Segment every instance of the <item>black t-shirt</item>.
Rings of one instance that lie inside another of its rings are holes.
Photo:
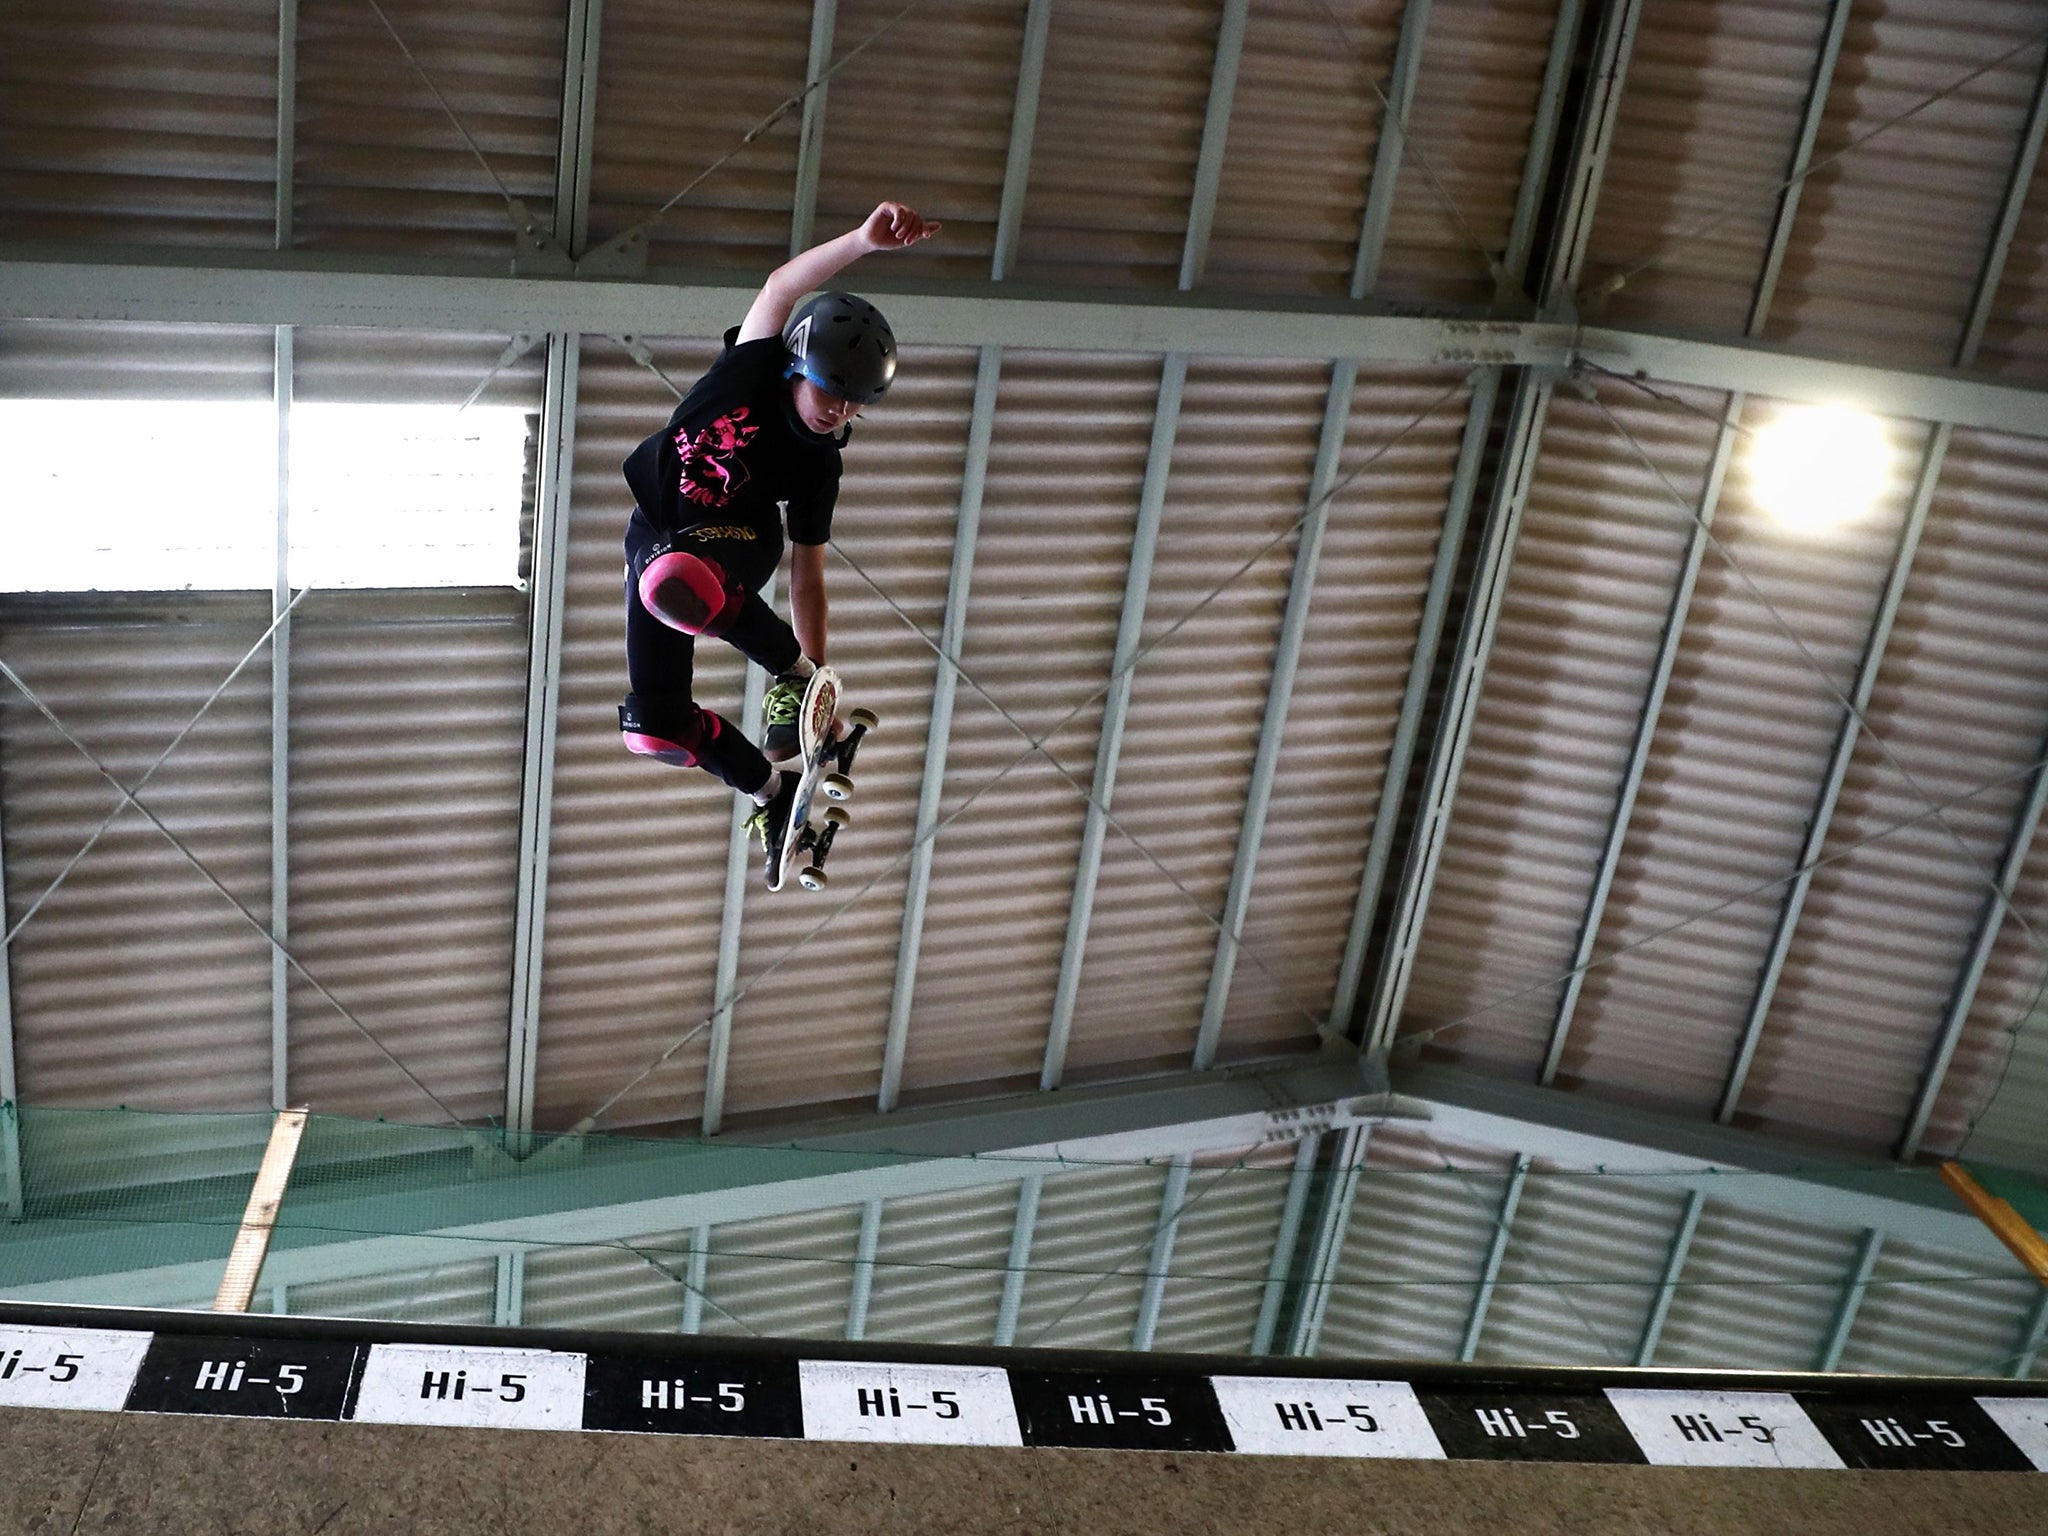
[[[779,563],[783,531],[777,503],[787,503],[788,537],[798,544],[817,545],[828,542],[841,472],[840,448],[845,438],[813,432],[797,416],[785,375],[788,356],[779,335],[736,344],[738,327],[726,331],[724,351],[678,405],[665,428],[644,440],[626,459],[623,472],[637,504],[634,520],[655,535],[672,535],[683,529],[723,524],[748,528]]]

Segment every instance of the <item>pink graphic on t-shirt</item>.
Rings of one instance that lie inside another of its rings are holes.
[[[681,460],[680,491],[684,499],[707,506],[722,507],[748,482],[748,470],[736,455],[760,430],[759,426],[747,424],[748,408],[741,407],[717,419],[693,437],[678,431],[675,442]]]

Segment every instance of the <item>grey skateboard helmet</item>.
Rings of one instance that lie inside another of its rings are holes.
[[[803,376],[825,392],[866,405],[880,398],[890,386],[896,367],[896,349],[892,331],[879,310],[864,299],[844,292],[825,292],[799,306],[784,331],[784,341],[790,356],[788,374]]]

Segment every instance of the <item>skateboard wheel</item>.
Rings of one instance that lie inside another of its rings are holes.
[[[862,727],[870,731],[878,729],[880,723],[879,718],[874,712],[864,707],[852,709],[849,714],[849,721],[853,726]]]
[[[850,824],[851,819],[850,812],[837,804],[826,808],[823,819],[830,825],[843,826]]]
[[[804,867],[799,873],[799,882],[806,891],[817,891],[822,889],[828,884],[828,877],[822,868],[813,865]]]
[[[844,774],[832,773],[824,776],[821,785],[824,795],[831,800],[842,801],[850,797],[853,792],[853,781]]]

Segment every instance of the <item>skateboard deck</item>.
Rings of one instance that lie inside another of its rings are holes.
[[[779,891],[794,871],[805,890],[820,890],[826,883],[824,864],[839,829],[850,823],[850,813],[839,803],[819,805],[819,801],[844,802],[854,790],[850,774],[860,741],[880,722],[872,712],[861,708],[850,713],[851,729],[838,735],[836,717],[842,694],[839,677],[831,667],[820,666],[809,679],[798,717],[800,777],[782,841],[780,863],[769,888]]]

